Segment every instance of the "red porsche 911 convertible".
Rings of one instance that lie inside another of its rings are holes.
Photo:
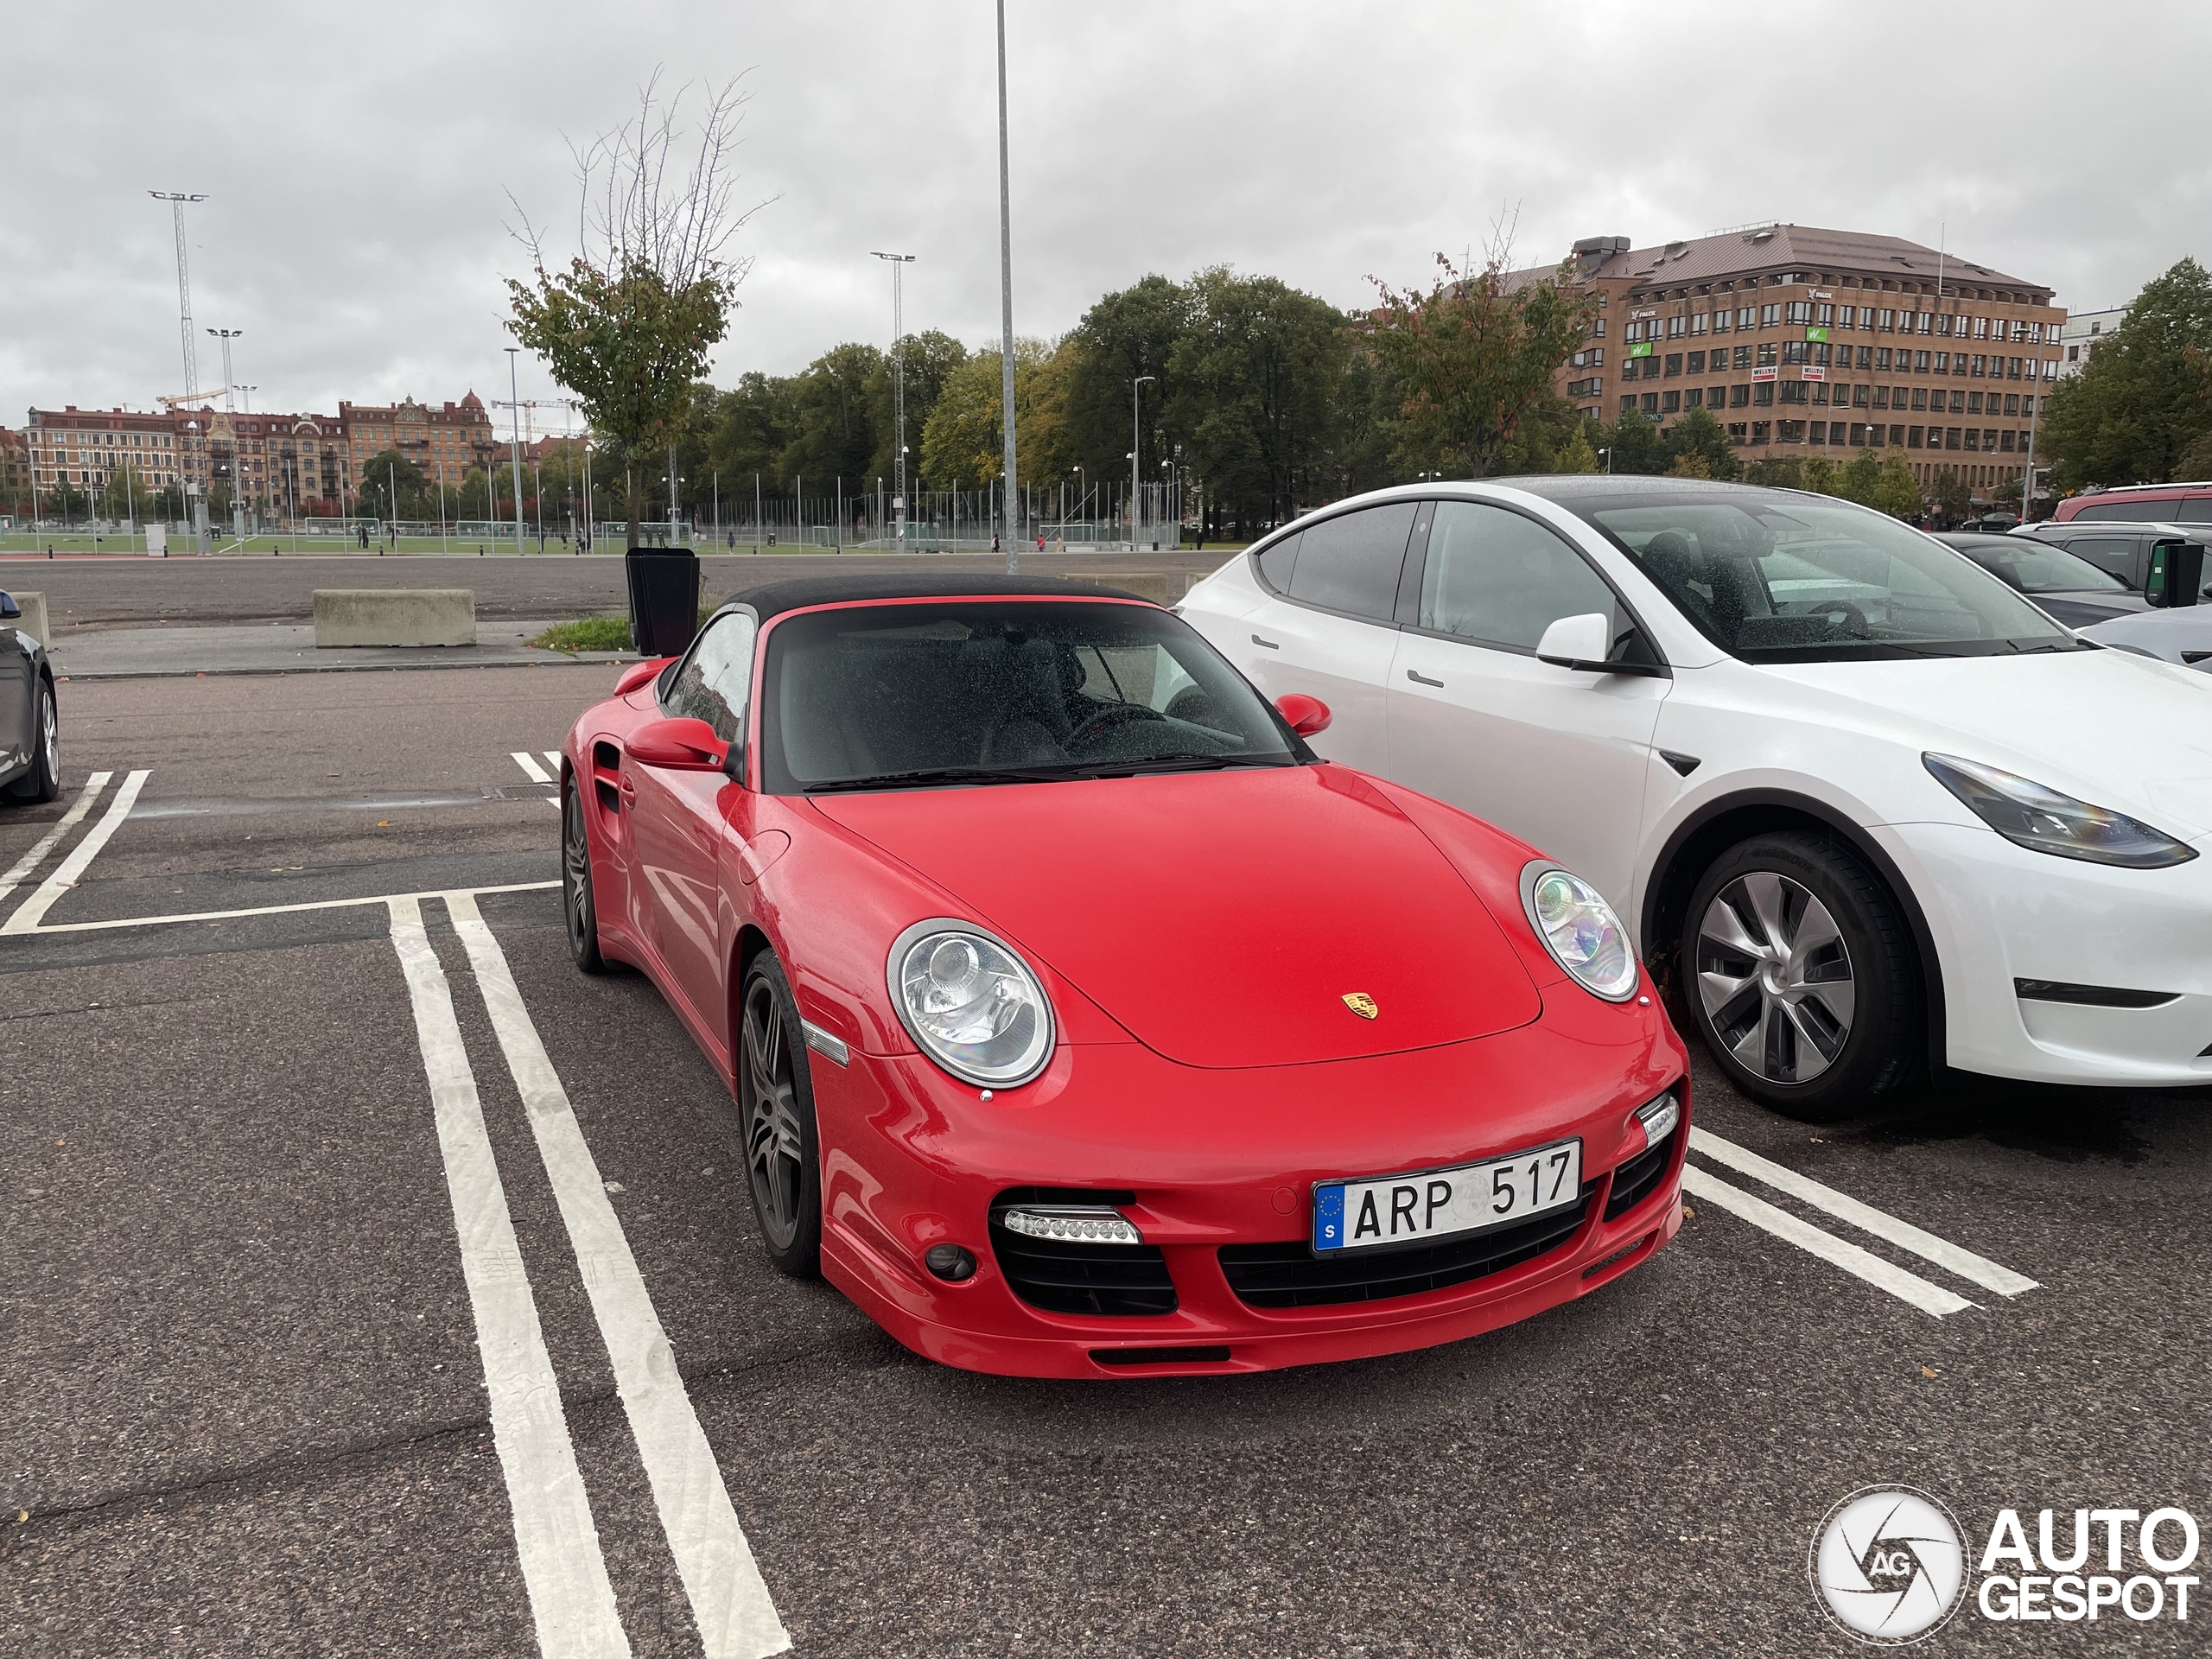
[[[1077,1378],[1244,1370],[1397,1351],[1480,1333],[1569,1300],[1630,1269],[1676,1231],[1689,1108],[1686,1055],[1605,901],[1575,875],[1480,820],[1310,753],[1329,711],[1309,697],[1271,706],[1179,617],[1141,599],[1070,582],[940,576],[832,576],[762,586],[717,610],[682,659],[638,664],[574,726],[563,768],[564,898],[573,955],[584,970],[626,962],[648,973],[733,1089],[765,1250],[784,1273],[825,1275],[899,1340],[925,1357],[980,1371]]]

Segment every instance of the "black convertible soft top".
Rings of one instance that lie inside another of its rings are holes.
[[[776,614],[804,608],[876,600],[1010,597],[1067,597],[1144,601],[1140,595],[1092,583],[1061,578],[1007,577],[1002,575],[966,575],[949,573],[871,574],[855,572],[775,581],[734,593],[725,603],[747,605],[765,622]]]

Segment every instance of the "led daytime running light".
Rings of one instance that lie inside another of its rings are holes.
[[[1144,1243],[1137,1227],[1117,1211],[1109,1207],[1045,1207],[1029,1206],[1006,1210],[998,1217],[1007,1230],[1027,1236],[1056,1241],[1134,1246]]]

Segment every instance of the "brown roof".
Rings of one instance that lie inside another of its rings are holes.
[[[1946,292],[1955,282],[1964,287],[1993,287],[2026,290],[2047,298],[2050,288],[1973,262],[1955,252],[1943,253],[1902,238],[1779,224],[1733,231],[1620,252],[1595,251],[1584,260],[1584,275],[1645,281],[1654,287],[1705,283],[1776,270],[1803,271],[1816,281],[1823,271],[1923,283],[1936,282],[1940,261]],[[1513,273],[1514,280],[1524,281],[1551,274],[1545,269]]]

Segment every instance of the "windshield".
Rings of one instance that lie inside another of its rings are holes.
[[[2026,600],[1966,559],[1884,514],[1834,499],[1792,492],[1736,489],[1594,495],[1567,503],[1626,550],[1697,626],[1721,647],[1746,660],[1800,661],[2088,649]]]
[[[2079,592],[2109,593],[2132,591],[2125,582],[2075,555],[2022,537],[1947,537],[1954,546],[2018,591],[2029,594]]]
[[[762,727],[764,787],[771,793],[1028,781],[1255,765],[1290,766],[1309,757],[1249,685],[1182,620],[1160,609],[1116,602],[1008,601],[927,601],[843,608],[791,616],[768,633]]]

